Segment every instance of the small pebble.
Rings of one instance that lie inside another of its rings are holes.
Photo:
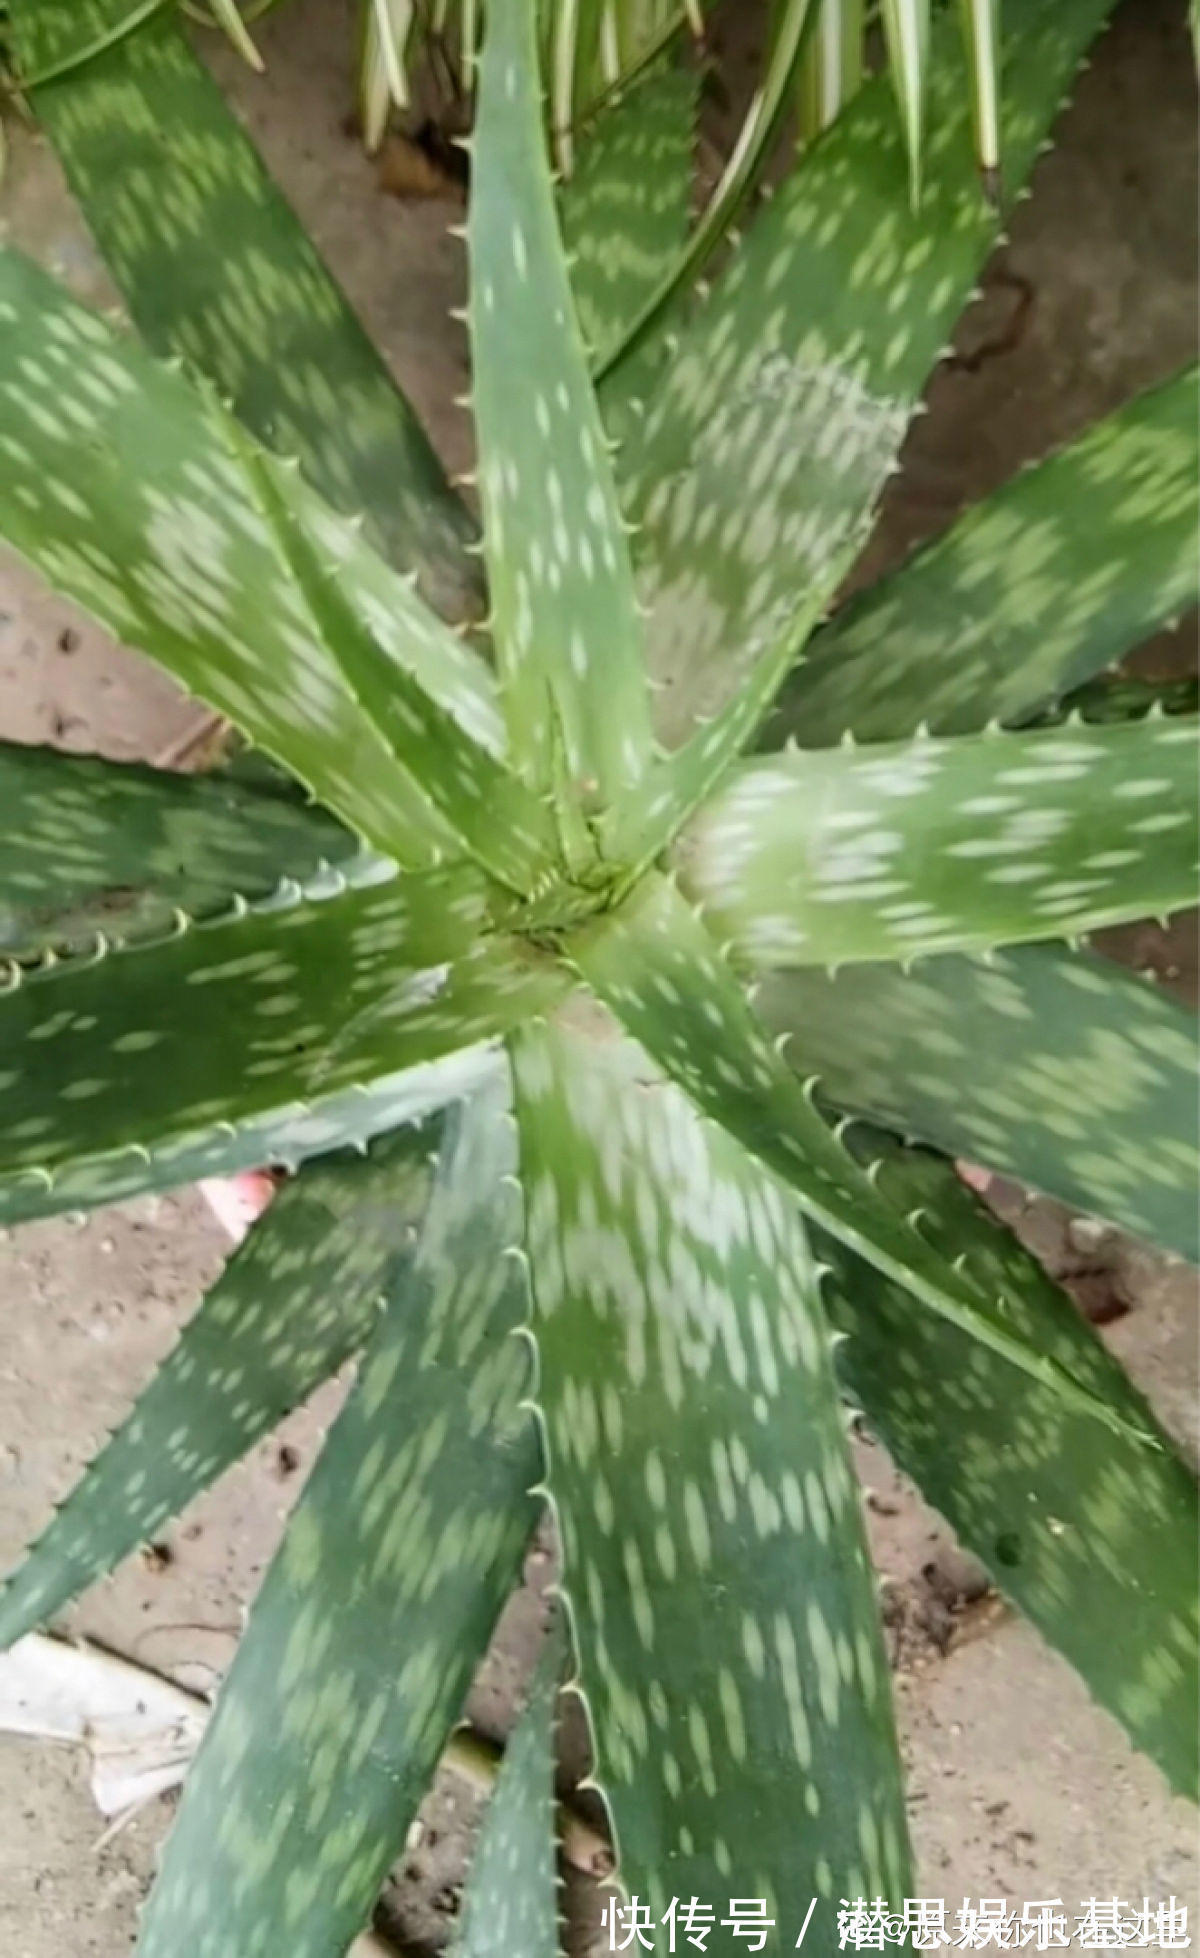
[[[1066,1227],[1067,1238],[1073,1250],[1083,1254],[1094,1254],[1113,1235],[1112,1227],[1101,1220],[1090,1216],[1079,1216],[1071,1218]]]

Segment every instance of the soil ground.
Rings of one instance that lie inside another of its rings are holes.
[[[1181,4],[1131,0],[1103,41],[971,310],[915,428],[868,560],[871,571],[1012,471],[1193,354],[1195,346],[1195,103]],[[1196,1823],[1054,1655],[985,1592],[980,1574],[874,1446],[858,1450],[885,1596],[923,1890],[942,1897],[1167,1896],[1198,1903]],[[194,1191],[33,1226],[0,1242],[5,1331],[0,1341],[0,1566],[13,1558],[167,1348],[225,1254],[221,1232]],[[468,463],[466,421],[448,405],[465,380],[465,345],[447,310],[461,298],[462,251],[447,235],[454,201],[390,197],[345,130],[350,45],[342,6],[302,0],[261,23],[269,74],[259,81],[215,46],[212,61],[453,468]],[[166,1532],[161,1545],[83,1599],[62,1623],[202,1691],[220,1678],[281,1524],[339,1396],[331,1386]],[[160,1799],[105,1847],[77,1753],[0,1737],[0,1949],[12,1958],[115,1958],[127,1950],[172,1804]],[[11,565],[0,564],[0,734],[124,757],[160,757],[196,719],[196,705]],[[1192,1443],[1196,1382],[1193,1276],[1115,1235],[1082,1237],[1058,1207],[1001,1189],[997,1198],[1056,1272],[1063,1274],[1170,1424]],[[381,1923],[413,1952],[438,1950],[449,1934],[477,1802],[464,1782],[444,1773],[382,1902]],[[94,301],[113,298],[44,145],[18,132],[0,206],[0,227]],[[471,1697],[471,1718],[496,1738],[507,1732],[537,1638],[547,1556],[532,1555],[529,1587],[513,1600]],[[1192,934],[1147,927],[1124,936],[1123,952],[1187,989],[1196,970]],[[726,47],[734,84],[751,51],[739,31]],[[1182,657],[1178,635],[1147,650],[1156,667]],[[595,1908],[575,1885],[584,1951]]]

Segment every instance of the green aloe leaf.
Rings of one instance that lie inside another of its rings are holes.
[[[352,877],[368,873],[369,861],[354,834],[285,786],[252,786],[227,773],[192,776],[20,744],[0,743],[0,802],[5,818],[5,845],[0,861],[0,952],[23,959],[85,947],[99,935],[116,942],[165,933],[178,910],[196,919],[229,909],[235,893],[246,900],[263,900],[287,878],[305,885],[331,867]]]
[[[1063,1397],[1064,1403],[1106,1421],[1110,1411],[1010,1329],[1002,1307],[951,1266],[907,1223],[878,1198],[867,1179],[829,1131],[802,1084],[782,1060],[712,940],[677,891],[664,879],[652,875],[622,908],[573,936],[570,953],[579,970],[628,1031],[685,1091],[700,1111],[722,1126],[795,1192],[804,1213],[917,1297]]]
[[[201,925],[165,942],[121,950],[94,961],[70,961],[0,993],[0,1079],[5,1106],[0,1221],[12,1222],[274,1160],[288,1161],[357,1140],[435,1105],[479,1075],[491,1038],[554,995],[554,979],[536,960],[496,938],[475,942],[485,916],[483,895],[461,870],[396,880],[382,886]]]
[[[538,1505],[526,1494],[537,1477],[537,1438],[524,1401],[529,1367],[525,1346],[512,1335],[529,1316],[523,1265],[508,1253],[521,1234],[507,1080],[450,1114],[431,1201],[412,1265],[397,1282],[349,1397],[289,1521],[187,1782],[138,1940],[139,1958],[217,1958],[285,1950],[291,1958],[326,1958],[345,1949],[367,1918],[447,1738],[528,1540]]]
[[[1151,716],[1130,721],[956,737],[789,753],[740,767],[685,832],[679,847],[682,881],[715,937],[758,965],[791,965],[896,959],[1045,939],[1184,908],[1195,901],[1198,836],[1195,716]]]
[[[543,70],[547,78],[547,112],[556,158],[566,185],[584,167],[589,147],[609,113],[684,36],[685,28],[698,40],[703,35],[702,0],[550,0],[535,0],[539,20]]]
[[[431,861],[453,838],[424,795],[395,759],[348,689],[262,510],[259,477],[245,465],[246,439],[226,412],[70,300],[52,280],[10,250],[0,254],[0,443],[15,485],[0,514],[0,533],[57,586],[212,702],[356,828],[413,865]],[[347,598],[392,656],[475,740],[496,749],[502,736],[487,672],[409,588],[297,481],[292,491],[314,541],[328,550]]]
[[[409,673],[396,665],[360,617],[340,583],[341,560],[321,561],[300,483],[280,463],[235,435],[234,440],[282,558],[347,686],[401,767],[416,781],[437,812],[481,866],[522,893],[537,884],[557,846],[551,814],[520,781]],[[405,593],[414,632],[430,647],[454,645],[448,631],[413,593]]]
[[[995,240],[1000,219],[979,190],[969,103],[953,21],[933,34],[924,188],[919,209],[910,209],[904,186],[903,138],[883,74],[866,84],[772,199],[683,335],[668,378],[649,409],[641,442],[626,455],[627,509],[635,523],[659,736],[679,751],[650,776],[629,819],[651,857],[710,790],[766,712],[774,693],[865,541],[877,498],[893,468],[912,409]],[[1084,50],[1108,11],[1112,0],[1006,0],[1003,146],[1013,189],[1027,176]]]
[[[453,1948],[458,1958],[560,1958],[554,1786],[555,1717],[563,1652],[558,1629],[551,1629],[534,1675],[526,1706],[508,1744],[482,1824],[463,1891],[461,1932]]]
[[[536,0],[545,73],[548,78],[548,107],[551,131],[565,182],[569,183],[582,166],[587,150],[606,114],[688,33],[697,40],[702,39],[704,0],[561,0]]]
[[[905,974],[892,965],[849,966],[833,978],[812,968],[770,976],[759,994],[759,1009],[772,1030],[788,1038],[788,1055],[803,1076],[816,1076],[834,1102],[955,1155],[979,1162],[1200,1262],[1195,1195],[1200,1171],[1196,1077],[1199,1054],[1195,1017],[1145,981],[1102,958],[1050,945],[1016,948],[979,961],[960,956],[924,961]]]
[[[382,1291],[406,1249],[427,1197],[429,1156],[436,1136],[408,1128],[377,1143],[369,1156],[338,1156],[307,1165],[282,1187],[181,1334],[179,1341],[121,1426],[99,1452],[0,1593],[0,1646],[6,1646],[51,1615],[163,1526],[367,1342],[375,1327]]]
[[[642,636],[625,533],[567,277],[542,129],[533,0],[496,0],[489,8],[480,76],[469,225],[474,398],[492,616],[513,759],[537,789],[554,793],[573,856],[591,854],[581,827],[598,798],[611,802],[642,772],[649,749],[649,717],[642,661]]]
[[[1073,718],[1086,725],[1100,725],[1137,719],[1146,715],[1161,714],[1171,715],[1196,714],[1200,709],[1200,676],[1195,675],[1149,681],[1116,670],[1086,682],[1040,713],[1031,724],[1039,726],[1055,726]]]
[[[826,1910],[841,1895],[903,1896],[909,1884],[904,1813],[875,1601],[811,1260],[792,1198],[722,1129],[707,1123],[646,1056],[593,1009],[594,1019],[523,1028],[512,1044],[548,1478],[563,1541],[563,1578],[594,1754],[593,1774],[612,1814],[622,1882],[659,1916],[672,1896],[712,1899],[729,1890],[762,1900],[780,1943],[792,1943],[814,1894]]]
[[[254,435],[281,454],[299,456],[306,477],[336,509],[365,514],[370,540],[398,569],[419,571],[428,597],[451,618],[471,603],[477,580],[464,546],[472,537],[471,519],[448,487],[427,438],[380,357],[208,73],[188,46],[172,10],[160,9],[99,55],[86,52],[131,12],[130,0],[12,0],[8,22],[20,71],[29,77],[62,68],[60,78],[31,90],[31,98],[144,341],[159,354],[183,354],[213,380]]]
[[[686,235],[691,194],[698,83],[695,71],[663,63],[650,71],[600,116],[582,141],[575,167],[559,192],[559,210],[572,290],[582,335],[593,360],[599,362],[620,338],[659,276],[664,260],[679,250]],[[638,386],[647,386],[667,349],[658,346],[659,360],[636,362]]]
[[[768,55],[733,149],[721,177],[681,252],[660,276],[622,336],[598,364],[597,377],[600,382],[612,376],[643,343],[649,330],[699,275],[743,209],[759,179],[786,106],[799,63],[814,0],[778,0]]]
[[[981,1284],[1005,1300],[1012,1325],[1118,1412],[1127,1426],[1158,1434],[1155,1450],[1057,1407],[1052,1396],[955,1328],[918,1309],[906,1294],[827,1238],[815,1247],[830,1268],[823,1290],[832,1323],[846,1337],[835,1353],[840,1377],[893,1458],[951,1523],[960,1541],[984,1562],[995,1582],[1075,1667],[1095,1699],[1123,1723],[1133,1743],[1154,1758],[1177,1792],[1197,1796],[1199,1529],[1195,1478],[1128,1379],[1065,1294],[965,1188],[947,1161],[870,1134],[854,1138],[855,1153],[877,1164],[875,1188],[904,1212],[919,1211],[921,1231],[951,1260],[962,1258]]]
[[[1194,601],[1198,510],[1196,421],[1200,400],[1200,374],[1194,366],[1097,423],[1066,449],[1012,478],[899,568],[852,600],[814,636],[807,656],[790,676],[763,737],[771,748],[792,737],[804,748],[833,745],[848,732],[862,742],[907,738],[921,722],[940,734],[975,732],[992,719],[1021,720],[1122,657]]]

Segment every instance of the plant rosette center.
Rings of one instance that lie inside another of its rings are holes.
[[[554,877],[539,890],[524,898],[497,887],[491,908],[495,929],[524,940],[541,951],[561,952],[571,933],[615,908],[633,888],[634,875],[627,866],[611,864],[595,859],[591,864]]]

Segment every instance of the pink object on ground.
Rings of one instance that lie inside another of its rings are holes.
[[[228,1178],[212,1178],[200,1180],[198,1187],[213,1213],[234,1243],[239,1244],[247,1234],[251,1226],[269,1205],[276,1188],[275,1180],[268,1170],[243,1172]]]
[[[985,1195],[992,1180],[992,1173],[969,1162],[960,1159],[955,1161],[955,1168],[959,1177],[967,1186],[978,1194]]]

